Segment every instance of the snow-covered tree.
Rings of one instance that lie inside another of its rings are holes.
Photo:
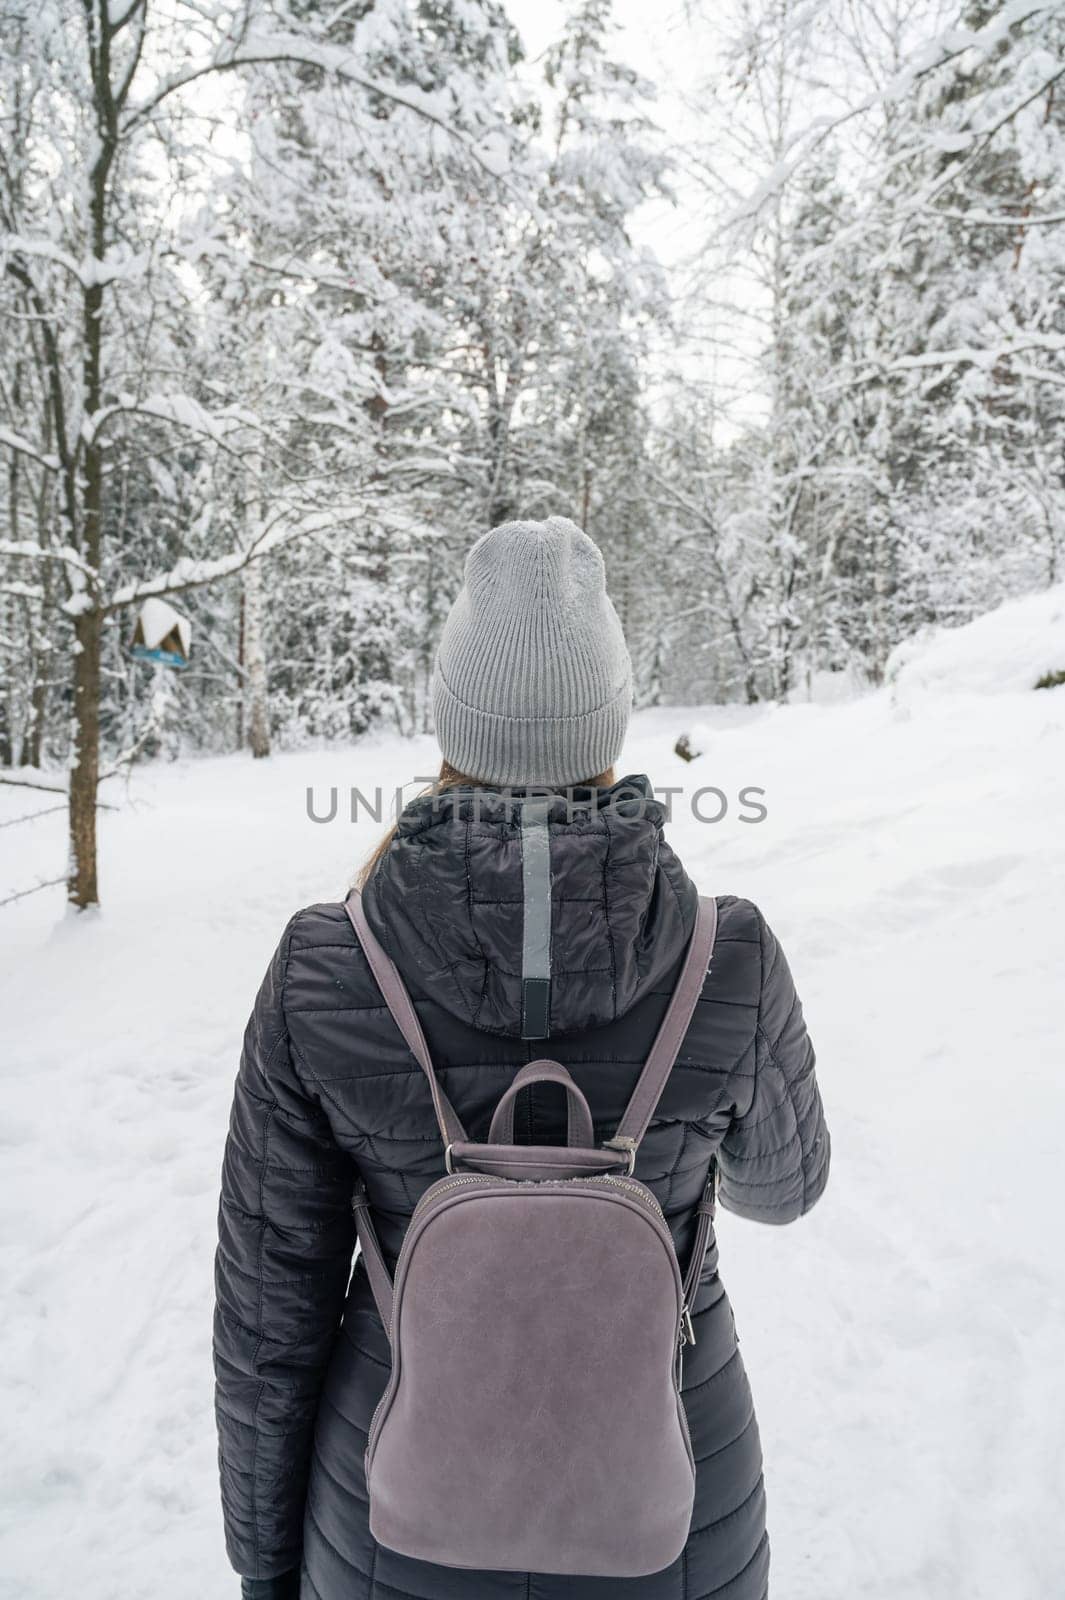
[[[761,546],[760,608],[775,643],[770,681],[779,694],[810,670],[858,666],[876,680],[897,638],[930,620],[960,620],[1056,570],[1061,541],[1062,271],[1065,249],[1060,81],[1065,8],[1060,5],[965,7],[872,0],[868,6],[810,7],[797,0],[739,0],[730,10],[734,44],[706,99],[713,139],[704,167],[719,226],[698,291],[711,295],[724,267],[746,266],[760,339],[748,339],[738,356],[765,401],[765,423],[746,428],[735,450],[750,483],[747,550]]]
[[[336,127],[350,116],[366,127],[393,110],[481,171],[491,128],[437,82],[399,69],[382,45],[406,27],[407,8],[393,0],[364,12],[365,49],[334,43],[319,21],[258,4],[207,8],[179,3],[158,16],[141,0],[119,9],[102,1],[31,8],[6,0],[3,99],[16,138],[0,171],[4,314],[14,336],[16,384],[4,399],[9,422],[0,440],[12,468],[5,594],[24,611],[23,633],[34,640],[35,660],[68,661],[73,731],[70,765],[70,901],[80,908],[98,901],[95,826],[107,674],[116,670],[117,619],[146,595],[178,594],[236,573],[274,549],[365,510],[366,482],[349,474],[338,497],[335,460],[306,440],[289,345],[276,342],[278,364],[262,386],[267,404],[257,413],[232,376],[263,332],[261,277],[288,309],[318,277],[314,259],[257,257],[252,221],[208,209],[219,164],[204,131],[204,84],[287,70],[312,83],[328,83]],[[218,374],[205,367],[199,333],[200,268],[228,260],[243,283],[239,347]],[[241,464],[221,520],[207,507],[187,524],[179,514],[185,473],[174,479],[175,460],[195,476],[217,457]],[[21,704],[7,702],[6,722],[32,720],[33,680]],[[230,508],[238,511],[233,542],[218,537]],[[160,483],[168,472],[178,492],[160,508]],[[320,428],[345,427],[328,415]]]

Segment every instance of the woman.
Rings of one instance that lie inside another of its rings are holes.
[[[289,924],[261,989],[246,1036],[223,1171],[215,1342],[222,1487],[229,1555],[254,1600],[581,1600],[626,1594],[645,1600],[759,1600],[767,1594],[769,1558],[759,1436],[712,1237],[693,1310],[696,1341],[684,1360],[683,1395],[696,1463],[695,1512],[682,1557],[654,1577],[625,1580],[460,1570],[407,1559],[372,1540],[362,1459],[371,1418],[388,1376],[391,1355],[360,1256],[352,1278],[354,1182],[365,1182],[379,1239],[392,1268],[418,1198],[445,1170],[428,1086],[383,1002],[342,903],[301,911]],[[483,1139],[498,1098],[522,1064],[547,1054],[567,1065],[592,1106],[597,1142],[613,1133],[665,1010],[694,925],[698,893],[662,835],[664,815],[644,777],[613,781],[631,705],[631,667],[597,548],[571,521],[504,523],[474,544],[440,643],[432,694],[444,765],[438,786],[409,805],[363,875],[365,915],[411,991],[435,1066],[470,1137]],[[662,1205],[683,1263],[695,1230],[695,1211],[716,1160],[722,1204],[755,1220],[786,1223],[812,1207],[828,1179],[829,1141],[801,1010],[782,950],[752,903],[721,896],[712,966],[635,1168]],[[555,794],[546,807],[550,969],[532,968],[523,922],[537,913],[523,890],[519,795],[533,785]],[[515,1138],[533,1144],[565,1140],[562,1098],[554,1085],[533,1085],[520,1096]]]

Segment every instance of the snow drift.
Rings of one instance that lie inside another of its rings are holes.
[[[939,629],[903,642],[889,657],[886,678],[901,696],[939,691],[996,694],[1033,689],[1043,675],[1065,671],[1065,584],[1058,584],[1040,593],[1010,601],[960,627]]]

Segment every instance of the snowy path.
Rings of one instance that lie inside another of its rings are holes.
[[[640,715],[623,762],[665,784],[763,785],[770,814],[763,824],[699,824],[680,800],[670,836],[704,890],[743,892],[761,903],[788,949],[816,1043],[835,1148],[834,1178],[819,1210],[792,1229],[764,1230],[725,1215],[720,1227],[723,1262],[760,1411],[766,1453],[777,1600],[1049,1600],[1065,1593],[1065,1530],[1058,1505],[1065,1458],[1065,1285],[1059,1177],[1065,1108],[1061,1013],[1065,939],[1065,692],[917,698],[901,709],[886,694],[839,706]],[[0,1334],[0,1396],[9,1443],[0,1472],[5,1532],[0,1595],[24,1600],[219,1600],[238,1591],[222,1556],[212,1428],[209,1341],[216,1180],[241,1030],[262,970],[289,914],[302,903],[336,896],[380,829],[373,822],[316,826],[305,817],[305,787],[392,785],[431,768],[431,743],[388,741],[258,763],[230,757],[140,773],[122,811],[103,820],[104,915],[91,922],[63,922],[58,890],[0,912],[0,1012],[4,1031],[3,1258],[8,1307]],[[62,858],[61,817],[0,831],[0,890],[54,874]],[[670,752],[676,734],[697,719],[713,734],[709,754],[687,769]],[[1,790],[0,819],[34,808],[30,794]]]

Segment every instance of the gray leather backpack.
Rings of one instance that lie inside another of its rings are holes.
[[[458,1568],[633,1578],[662,1570],[678,1557],[690,1532],[695,1467],[680,1393],[681,1351],[694,1337],[690,1308],[705,1258],[714,1203],[713,1170],[698,1211],[696,1238],[683,1279],[662,1209],[649,1189],[633,1177],[635,1159],[702,990],[716,934],[716,904],[703,899],[676,989],[615,1136],[596,1148],[589,1104],[563,1064],[543,1059],[522,1066],[497,1104],[486,1143],[471,1142],[437,1079],[418,1018],[396,968],[372,933],[356,891],[347,902],[348,913],[385,1002],[428,1081],[445,1149],[446,1172],[419,1200],[403,1243],[393,1284],[376,1236],[365,1189],[360,1183],[354,1201],[358,1237],[373,1294],[391,1344],[392,1372],[370,1426],[365,1458],[372,1535],[380,1544],[409,1557]],[[567,1146],[514,1144],[514,1101],[524,1086],[548,1080],[564,1087],[568,1104]]]

